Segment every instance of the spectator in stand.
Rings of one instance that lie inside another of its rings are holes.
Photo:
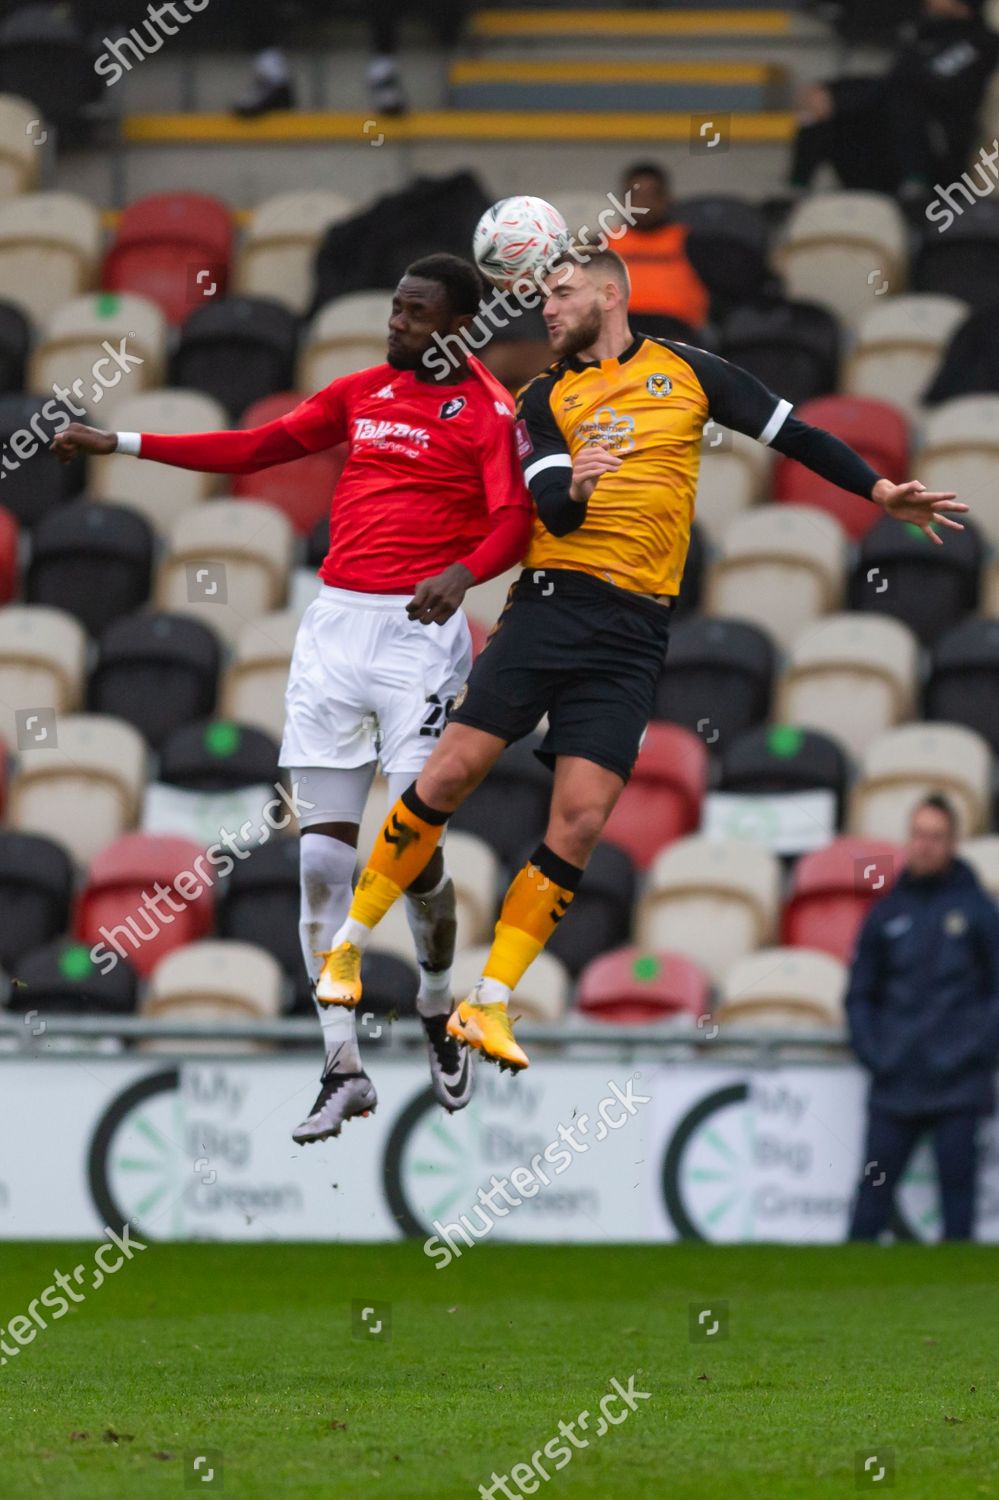
[[[675,220],[669,173],[653,162],[640,162],[631,167],[622,178],[623,195],[630,193],[630,203],[637,212],[634,224],[612,246],[626,263],[631,280],[630,310],[636,329],[654,336],[681,337],[703,326],[708,319],[710,295],[686,254],[687,227]]]
[[[994,1110],[994,1075],[999,1057],[999,912],[968,864],[956,857],[957,821],[953,807],[942,795],[926,796],[912,814],[906,865],[891,892],[871,908],[859,935],[846,1002],[851,1044],[871,1076],[864,1163],[850,1230],[851,1240],[874,1240],[888,1228],[899,1180],[920,1137],[930,1135],[937,1162],[945,1239],[966,1241],[973,1233],[976,1181],[976,1138],[980,1121]]]

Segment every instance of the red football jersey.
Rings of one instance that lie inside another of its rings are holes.
[[[348,441],[348,457],[332,498],[329,550],[319,575],[329,585],[360,592],[411,593],[420,580],[439,572],[472,551],[490,530],[490,515],[503,507],[531,508],[514,443],[514,404],[506,389],[472,356],[467,380],[440,387],[386,363],[336,380],[281,419],[290,435],[312,452]]]

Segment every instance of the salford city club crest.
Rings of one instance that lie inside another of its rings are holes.
[[[464,408],[466,404],[466,398],[458,396],[449,399],[443,403],[438,416],[445,421],[458,415]]]
[[[665,373],[657,372],[649,376],[646,383],[648,392],[655,397],[665,397],[672,391],[672,381]]]

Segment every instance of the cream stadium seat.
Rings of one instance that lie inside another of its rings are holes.
[[[737,517],[724,532],[721,555],[708,572],[705,613],[718,617],[741,617],[767,630],[785,650],[808,623],[841,603],[846,560],[846,539],[837,521],[815,507],[784,503],[756,507]]]
[[[281,1013],[283,981],[279,965],[270,953],[254,944],[228,940],[205,940],[186,945],[167,954],[153,970],[148,991],[139,1008],[142,1017],[169,1022],[188,1022],[225,1029],[226,1025],[276,1019]],[[250,1052],[266,1050],[268,1045],[244,1041],[203,1041],[195,1039],[145,1041],[141,1050],[177,1052]]]
[[[92,498],[125,504],[140,512],[162,535],[168,533],[181,512],[219,492],[228,476],[210,475],[116,454],[90,459],[88,495]],[[206,395],[189,390],[157,390],[128,396],[116,410],[116,431],[174,434],[227,430],[230,421],[221,405]]]
[[[547,1023],[559,1020],[567,1011],[572,986],[569,972],[565,965],[551,953],[543,950],[529,967],[513,995],[509,1008],[511,1018],[515,1023],[519,1016],[530,1022]],[[481,974],[489,952],[488,944],[457,951],[453,972],[454,993],[457,998],[463,998],[470,993]]]
[[[282,608],[286,598],[293,547],[293,530],[283,513],[263,502],[225,499],[194,507],[181,514],[171,531],[169,552],[158,573],[156,596],[157,607],[195,615],[232,645],[243,627],[261,615]]]
[[[292,654],[300,617],[291,610],[267,613],[240,628],[236,643],[235,657],[225,676],[222,689],[222,712],[231,720],[261,728],[280,742],[284,725],[284,696]]]
[[[28,374],[29,389],[36,393],[48,393],[58,384],[68,389],[100,425],[126,431],[108,417],[129,399],[162,383],[166,374],[167,328],[165,317],[157,304],[134,294],[96,293],[74,298],[58,307],[45,322],[39,342],[30,359]],[[111,358],[105,345],[130,360],[142,360],[124,368]]]
[[[983,832],[987,825],[991,772],[991,753],[985,738],[964,726],[935,722],[904,725],[886,732],[873,741],[865,753],[851,799],[849,831],[866,837],[905,842],[910,814],[921,797],[937,790],[951,798],[957,811],[961,837]]]
[[[446,865],[455,886],[458,927],[462,946],[485,943],[492,938],[501,886],[502,871],[499,860],[490,845],[477,836],[457,830],[449,830],[444,847]]]
[[[606,194],[590,192],[558,192],[547,199],[561,214],[574,238],[585,226],[589,231],[586,242],[593,244],[597,242],[601,234],[600,215],[604,215],[603,223],[613,230],[622,223],[621,216],[614,211]]]
[[[999,394],[983,394],[958,397],[941,404],[927,413],[918,454],[913,464],[913,474],[930,489],[956,490],[960,499],[971,505],[975,524],[993,544],[999,544]]]
[[[891,401],[912,417],[920,405],[922,395],[932,378],[951,337],[970,312],[969,305],[952,296],[925,293],[882,298],[860,319],[856,343],[848,359],[841,389],[847,394],[882,399],[890,391]]]
[[[747,436],[709,423],[704,431],[696,496],[696,518],[714,544],[720,545],[726,530],[739,514],[762,500],[767,491],[773,456],[768,447]]]
[[[982,884],[995,900],[999,901],[999,834],[989,834],[965,840],[960,846],[959,855],[971,865]]]
[[[489,628],[496,622],[506,603],[508,592],[511,586],[520,576],[523,570],[518,564],[504,573],[471,588],[466,595],[464,607],[469,614]]]
[[[82,198],[61,191],[28,194],[0,203],[0,299],[16,303],[37,323],[41,325],[58,306],[95,285],[101,236],[99,215],[93,204]]]
[[[999,556],[995,556],[988,562],[983,570],[981,588],[980,612],[990,617],[999,618]]]
[[[70,714],[57,720],[55,743],[21,752],[19,769],[11,785],[8,824],[17,830],[42,834],[65,845],[79,865],[88,865],[98,851],[135,825],[145,778],[146,745],[138,731],[125,721],[106,715]]]
[[[859,758],[876,736],[913,715],[917,688],[918,642],[907,626],[888,615],[844,612],[815,621],[792,644],[788,666],[779,682],[776,715],[778,721],[820,731],[838,740],[852,757]]]
[[[30,724],[30,711],[53,710],[60,715],[77,709],[81,704],[85,677],[86,633],[75,617],[64,611],[40,605],[9,605],[0,610],[0,739],[12,749],[21,746],[30,748],[36,738],[41,745],[51,738],[52,728],[43,740],[50,717],[40,711],[37,724]]]
[[[722,1026],[801,1027],[842,1027],[844,1020],[843,1003],[848,980],[847,966],[828,953],[812,949],[791,947],[770,947],[751,954],[734,963],[726,972],[720,988],[720,1000],[712,1014]]]
[[[322,388],[338,376],[384,362],[392,295],[388,291],[350,293],[338,298],[319,310],[309,328],[298,360],[297,387],[305,394]]]
[[[868,192],[826,192],[808,196],[791,212],[776,259],[789,298],[819,302],[833,311],[848,325],[856,325],[879,297],[904,291],[907,268],[908,229],[898,204],[883,194]]]
[[[245,232],[237,262],[235,290],[242,295],[269,297],[281,302],[297,314],[305,314],[312,299],[315,255],[322,237],[330,225],[350,217],[355,211],[355,202],[340,193],[325,188],[279,194],[264,200],[254,210]]]
[[[778,860],[768,851],[749,843],[715,841],[695,835],[674,841],[656,859],[649,872],[638,914],[636,940],[643,948],[681,952],[696,961],[716,980],[720,980],[733,962],[775,938],[780,876]]]
[[[0,201],[32,191],[37,184],[43,134],[46,129],[45,122],[40,119],[37,106],[15,95],[4,94],[0,96]]]

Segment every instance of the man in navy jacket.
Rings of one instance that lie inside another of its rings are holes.
[[[906,865],[892,891],[871,909],[860,932],[846,1003],[852,1047],[871,1075],[865,1163],[850,1228],[851,1239],[874,1239],[889,1225],[896,1186],[919,1139],[929,1133],[936,1157],[946,1240],[970,1239],[974,1215],[977,1126],[994,1109],[994,1076],[999,1056],[999,911],[966,863],[955,857],[957,825],[954,809],[943,796],[928,795],[913,812]]]

